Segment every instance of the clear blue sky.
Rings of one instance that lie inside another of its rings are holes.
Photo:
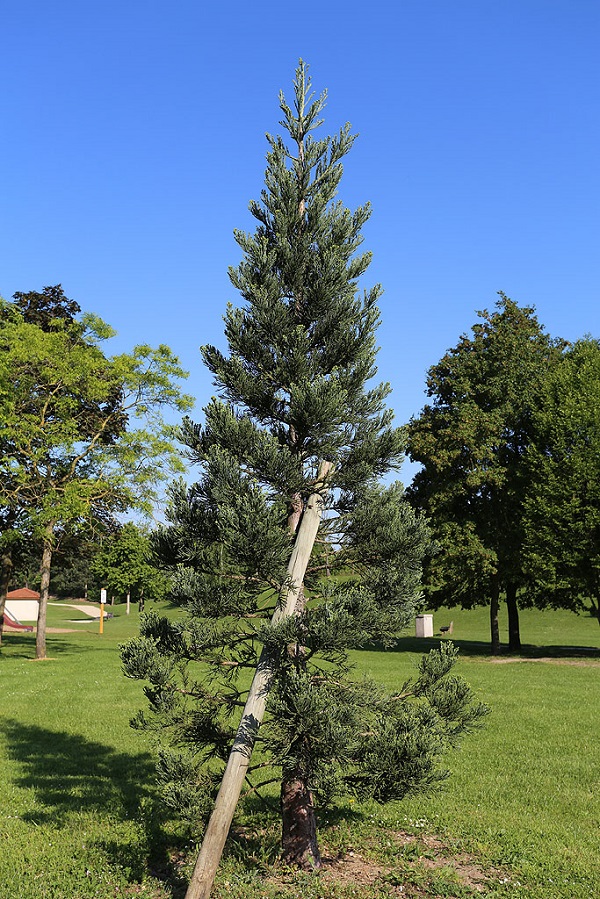
[[[375,256],[364,285],[383,284],[380,377],[393,383],[392,404],[401,422],[423,406],[425,371],[475,322],[475,310],[492,306],[500,289],[521,304],[533,304],[549,333],[575,339],[587,332],[600,337],[600,160],[600,4],[595,0],[417,0],[315,3],[231,2],[218,5],[191,0],[22,0],[4,6],[1,17],[0,292],[3,296],[61,282],[68,296],[107,320],[119,332],[112,351],[129,350],[136,342],[169,343],[192,374],[187,385],[202,408],[213,391],[197,349],[204,342],[222,343],[222,315],[227,301],[238,302],[226,272],[241,259],[231,231],[254,228],[246,206],[262,190],[266,132],[279,130],[278,90],[290,95],[294,70],[300,55],[310,64],[314,89],[330,91],[324,132],[349,121],[360,136],[347,160],[339,198],[351,208],[370,199],[374,215],[365,230],[365,245]]]

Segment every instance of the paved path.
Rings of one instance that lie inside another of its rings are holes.
[[[49,603],[50,605],[57,606],[64,608],[72,608],[78,610],[92,619],[99,619],[100,615],[100,611],[98,607],[89,604],[83,605],[60,603]]]

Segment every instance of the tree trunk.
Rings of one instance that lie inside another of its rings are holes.
[[[301,494],[295,492],[292,496],[289,506],[288,513],[288,527],[291,534],[294,535],[298,528],[303,512],[304,507]]]
[[[202,845],[186,895],[186,899],[209,899],[211,889],[248,768],[257,733],[264,715],[267,700],[275,670],[275,663],[264,649],[261,654],[211,817],[206,829]],[[286,585],[271,621],[275,624],[284,617],[294,614],[299,594],[318,530],[322,508],[322,495],[316,492],[310,496],[300,524],[288,566]],[[331,462],[321,462],[316,485],[323,490],[323,484],[331,468]]]
[[[500,653],[500,645],[499,622],[498,618],[499,612],[499,584],[497,576],[493,576],[491,584],[490,611],[491,647],[491,651],[494,656]]]
[[[521,648],[519,614],[517,599],[517,589],[515,583],[508,583],[506,589],[506,599],[508,614],[509,650],[515,652],[520,652]]]
[[[36,637],[36,659],[40,660],[46,658],[46,620],[52,557],[53,545],[52,547],[54,523],[51,523],[46,526],[43,539],[43,548],[41,568],[41,578],[39,608],[38,613]]]
[[[10,583],[13,565],[12,556],[12,550],[8,547],[2,549],[0,556],[0,646],[2,641],[2,632],[4,624],[4,620],[6,597]]]
[[[281,788],[282,838],[282,858],[285,863],[310,870],[320,867],[321,860],[318,845],[315,813],[312,794],[308,786],[304,772],[297,768],[283,776]]]
[[[312,870],[320,867],[320,853],[318,847],[316,823],[312,793],[309,789],[304,772],[299,767],[290,772],[283,773],[280,791],[280,803],[282,822],[281,849],[283,863],[307,870]],[[288,518],[288,527],[291,534],[295,535],[301,522],[304,506],[301,495],[297,493],[292,496]],[[305,668],[305,648],[299,643],[293,643],[288,646],[289,653],[298,668]],[[297,594],[294,616],[302,616],[307,602],[303,583]]]
[[[126,601],[126,614],[129,615],[130,613],[130,592],[127,592]]]

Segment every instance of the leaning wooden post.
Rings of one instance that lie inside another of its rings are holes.
[[[206,829],[202,845],[186,895],[186,899],[208,899],[245,778],[257,733],[263,718],[275,668],[269,653],[263,649],[257,667],[213,810]],[[325,481],[333,464],[326,461],[320,464],[315,492],[309,497],[298,531],[288,566],[286,585],[272,619],[273,624],[288,616],[293,615],[317,534],[322,512]]]

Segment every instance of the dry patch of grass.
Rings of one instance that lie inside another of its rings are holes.
[[[442,896],[452,899],[463,899],[489,893],[491,884],[507,883],[509,879],[502,870],[495,868],[484,869],[475,857],[463,852],[456,852],[439,837],[422,834],[418,836],[402,831],[386,834],[388,845],[386,861],[381,861],[365,851],[364,840],[361,851],[349,850],[332,853],[324,846],[321,869],[310,874],[299,873],[275,864],[263,873],[264,896],[295,896],[294,888],[310,880],[313,887],[319,884],[319,896],[349,896],[374,897],[397,896],[420,899]]]

